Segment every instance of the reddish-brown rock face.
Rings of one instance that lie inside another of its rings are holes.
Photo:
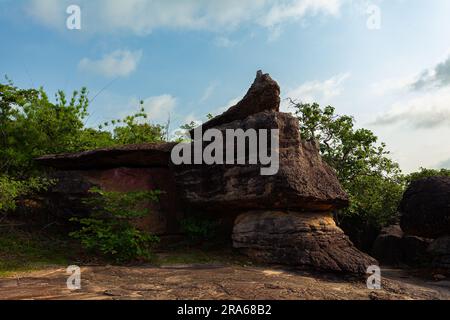
[[[178,222],[180,219],[180,211],[178,206],[180,202],[177,196],[172,171],[167,168],[118,168],[102,170],[92,170],[80,172],[89,182],[107,191],[125,192],[149,190],[160,190],[162,192],[157,203],[149,201],[147,206],[150,210],[149,215],[135,221],[141,230],[147,231],[157,235],[170,234],[174,234],[178,232]]]
[[[157,235],[174,234],[178,233],[178,224],[181,212],[172,173],[168,168],[116,168],[112,169],[83,170],[69,171],[60,171],[52,174],[52,177],[57,178],[58,182],[56,186],[50,190],[46,197],[52,198],[53,210],[61,211],[59,215],[64,214],[68,217],[83,214],[87,209],[83,207],[82,200],[88,196],[88,192],[90,188],[96,186],[106,191],[129,192],[136,191],[159,190],[163,191],[157,203],[149,201],[148,206],[150,212],[148,216],[135,220],[136,225],[142,230],[150,232]],[[74,184],[74,180],[79,182]]]

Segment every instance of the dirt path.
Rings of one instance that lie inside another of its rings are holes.
[[[180,266],[166,267],[88,267],[82,268],[82,289],[77,291],[69,291],[66,286],[67,276],[64,269],[53,269],[31,273],[16,277],[0,279],[0,299],[295,299],[413,299],[450,299],[450,283],[432,284],[410,277],[404,282],[405,276],[392,271],[386,272],[387,276],[382,283],[383,290],[372,291],[367,289],[364,279],[348,278],[305,272],[296,272],[273,268],[244,267],[234,266]]]

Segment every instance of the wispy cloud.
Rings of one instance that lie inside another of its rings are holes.
[[[144,107],[148,115],[150,120],[156,123],[165,123],[169,118],[171,114],[174,110],[176,106],[177,102],[176,98],[168,94],[144,99]]]
[[[374,95],[379,96],[384,96],[388,94],[397,93],[406,93],[411,90],[411,87],[415,81],[416,76],[407,76],[403,77],[393,78],[388,78],[375,83],[371,85],[371,90]]]
[[[397,100],[387,111],[379,115],[372,124],[382,126],[387,126],[401,124],[417,129],[431,129],[446,126],[450,126],[450,56],[433,67],[413,76],[400,77],[396,79],[386,79],[372,86],[373,93],[377,95],[396,94]]]
[[[270,27],[274,27],[281,24],[286,21],[293,20],[298,20],[304,17],[308,14],[315,15],[321,13],[331,15],[337,15],[340,11],[343,1],[341,0],[295,0],[293,1],[279,1],[274,4],[263,18],[261,23],[265,26]]]
[[[207,101],[213,94],[217,86],[217,83],[213,82],[215,83],[211,83],[205,90],[201,98],[200,99],[200,103],[203,103]]]
[[[450,88],[444,88],[439,90],[428,92],[424,94],[420,94],[412,98],[402,99],[393,105],[391,107],[388,111],[378,116],[373,124],[382,126],[399,124],[403,124],[418,129],[431,129],[444,126],[450,126]]]
[[[219,47],[228,48],[234,47],[237,43],[237,42],[232,40],[228,37],[224,36],[218,36],[214,41],[215,45]]]
[[[436,167],[437,168],[439,168],[450,169],[450,158],[448,159],[443,161],[439,163]]]
[[[418,90],[426,88],[436,87],[439,88],[444,87],[450,85],[450,55],[446,60],[438,64],[434,67],[430,69],[423,71],[412,85],[412,89]]]
[[[250,23],[271,29],[290,21],[299,20],[307,16],[320,14],[336,16],[339,12],[344,0],[235,0],[220,1],[200,0],[99,0],[95,1],[77,0],[78,4],[82,7],[83,21],[83,31],[96,33],[129,32],[140,35],[145,35],[161,28],[191,30],[206,30],[218,32],[234,29],[246,23]],[[27,12],[36,20],[48,26],[64,29],[65,8],[74,1],[68,0],[28,0],[25,7]]]
[[[174,112],[177,105],[177,99],[173,96],[169,94],[163,94],[163,95],[148,97],[142,100],[145,111],[148,116],[148,121],[159,124],[167,122]],[[135,112],[141,107],[139,99],[135,98],[131,98],[129,102],[127,107],[121,112],[124,117]]]
[[[295,88],[288,90],[284,96],[287,98],[306,103],[319,102],[317,103],[325,104],[330,103],[333,98],[340,95],[342,93],[343,87],[344,82],[350,77],[350,73],[344,73],[342,74],[336,75],[324,81],[312,81],[306,82]],[[283,111],[289,111],[289,104],[284,98],[282,108]]]
[[[141,59],[143,53],[142,50],[135,51],[121,50],[117,50],[113,52],[105,55],[101,58],[97,60],[93,60],[89,58],[83,58],[79,63],[79,69],[83,71],[97,74],[106,77],[110,78],[121,77],[125,77],[129,75],[135,71]]]

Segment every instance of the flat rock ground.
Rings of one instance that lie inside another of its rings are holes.
[[[127,267],[105,266],[82,267],[82,289],[77,291],[69,291],[66,286],[67,274],[64,268],[53,268],[0,279],[0,299],[152,299],[288,299],[292,300],[337,299],[450,299],[450,281],[444,279],[439,282],[417,278],[400,270],[382,269],[382,290],[368,290],[364,278],[355,278],[302,271],[295,271],[272,267],[268,268],[258,267],[219,265],[172,265],[167,267],[141,266]]]

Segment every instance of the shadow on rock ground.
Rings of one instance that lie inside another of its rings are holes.
[[[66,286],[67,275],[64,269],[51,269],[0,279],[0,299],[132,299],[252,299],[316,300],[321,299],[345,300],[350,299],[387,299],[391,300],[416,299],[450,299],[450,285],[446,283],[430,283],[391,269],[384,272],[385,276],[382,282],[382,290],[367,290],[365,279],[342,277],[334,275],[274,268],[210,265],[172,265],[165,267],[141,266],[135,267],[98,266],[82,268],[82,289],[77,291],[69,291]]]

